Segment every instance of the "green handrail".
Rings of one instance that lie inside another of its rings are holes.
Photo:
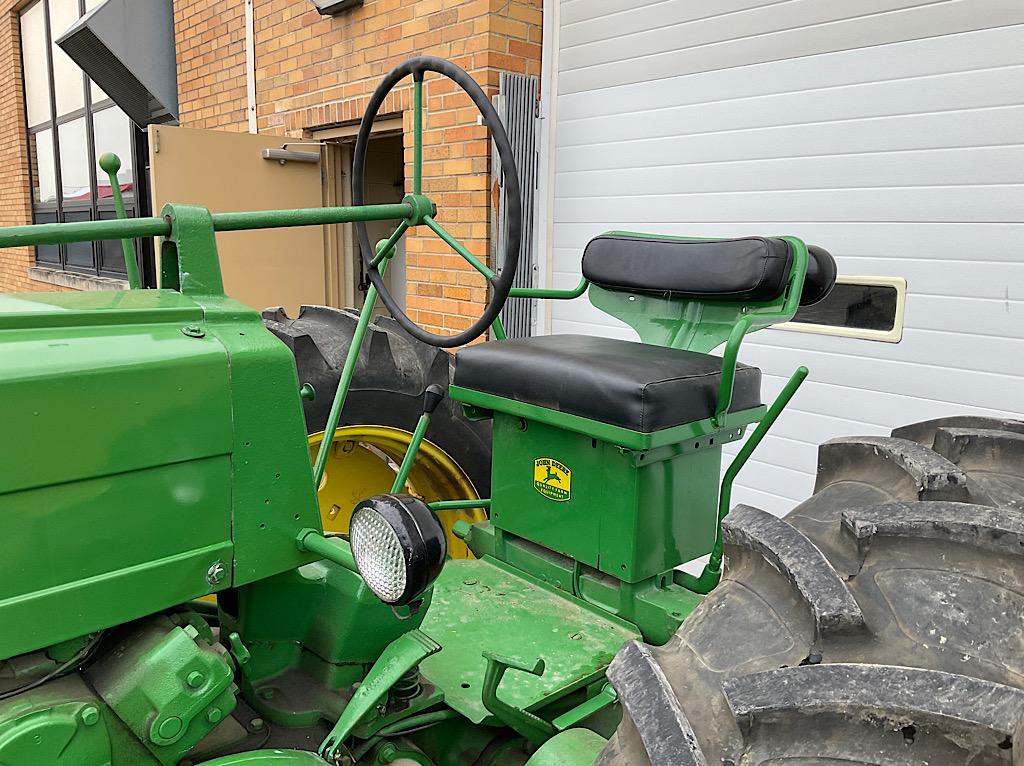
[[[118,220],[41,224],[0,228],[0,248],[11,248],[35,245],[63,244],[89,241],[134,239],[144,237],[168,237],[171,233],[171,223],[164,218],[149,217]],[[357,222],[408,219],[414,212],[410,203],[399,203],[354,207],[340,207],[215,213],[211,215],[215,232],[337,224]]]
[[[730,510],[732,486],[736,477],[804,381],[808,374],[808,368],[801,366],[793,374],[753,432],[740,449],[724,474],[719,496],[718,515],[718,524],[715,542],[708,562],[698,577],[677,570],[674,577],[676,582],[691,591],[700,594],[710,593],[719,583],[721,579],[724,550],[722,531],[722,523]]]

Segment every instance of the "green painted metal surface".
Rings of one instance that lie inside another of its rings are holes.
[[[475,555],[499,560],[530,578],[584,601],[600,611],[636,626],[646,642],[659,645],[668,641],[685,618],[700,604],[702,597],[681,586],[677,579],[679,572],[665,572],[641,582],[631,583],[607,576],[600,571],[524,539],[505,532],[490,523],[474,524],[463,537]]]
[[[494,526],[537,543],[627,582],[637,582],[670,570],[711,550],[717,530],[716,508],[722,444],[741,438],[742,428],[735,428],[653,450],[635,451],[530,419],[524,431],[520,419],[500,412],[494,416],[491,521]],[[553,460],[562,466],[558,498],[546,497],[538,488],[535,461]]]
[[[519,573],[491,559],[449,561],[434,587],[433,601],[420,629],[443,647],[441,651],[423,661],[421,671],[431,683],[444,690],[446,703],[474,723],[493,722],[494,718],[483,704],[482,694],[486,663],[482,652],[491,651],[532,665],[539,657],[545,661],[545,673],[539,677],[512,670],[507,673],[497,693],[503,701],[518,708],[534,711],[558,698],[603,677],[604,670],[622,643],[640,634],[633,627],[569,596]]]
[[[608,741],[590,729],[578,728],[566,731],[549,740],[532,755],[526,766],[589,766],[594,763]]]
[[[33,766],[157,766],[158,762],[79,675],[71,675],[57,680],[12,699],[0,701],[0,763]]]
[[[311,726],[323,720],[335,722],[352,694],[352,685],[358,683],[388,645],[404,633],[419,626],[430,603],[431,593],[425,594],[423,611],[411,616],[400,615],[376,598],[355,570],[331,562],[329,553],[324,559],[241,588],[219,601],[222,632],[237,634],[251,656],[239,669],[238,681],[250,703],[269,721],[286,726]],[[347,541],[328,537],[322,544],[347,551]]]
[[[146,621],[125,635],[87,671],[86,676],[92,686],[117,715],[163,765],[173,766],[232,712],[236,703],[233,687],[233,669],[222,651],[202,638],[194,626],[163,616],[159,616]]]
[[[259,751],[240,753],[222,757],[203,762],[196,766],[324,766],[325,761],[315,753],[307,751],[272,749]]]

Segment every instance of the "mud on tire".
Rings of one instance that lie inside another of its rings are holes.
[[[1024,763],[1024,422],[957,416],[894,429],[891,437],[840,438],[821,445],[815,494],[781,520],[748,505],[736,507],[725,524],[726,578],[663,648],[627,643],[608,670],[625,710],[623,723],[597,762],[602,765],[718,766],[982,766]]]

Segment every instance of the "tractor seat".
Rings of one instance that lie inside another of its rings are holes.
[[[721,358],[712,355],[628,341],[580,335],[549,335],[529,338],[495,341],[464,348],[457,353],[454,385],[636,431],[648,433],[709,418],[715,413],[721,374]],[[741,364],[737,366],[731,412],[759,407],[761,370]]]

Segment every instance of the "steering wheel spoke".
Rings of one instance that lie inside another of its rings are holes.
[[[413,72],[414,78],[413,140],[414,144],[413,151],[413,193],[417,195],[422,194],[423,116],[423,102],[424,70],[417,70]]]
[[[385,77],[371,97],[359,128],[353,160],[352,176],[354,205],[364,205],[364,174],[366,157],[373,121],[390,91],[411,74],[413,81],[413,193],[405,198],[410,210],[410,217],[403,221],[378,252],[371,246],[365,223],[355,222],[360,251],[369,277],[384,305],[399,324],[412,336],[431,345],[446,348],[464,345],[482,335],[495,321],[508,298],[517,271],[522,231],[522,202],[517,170],[510,142],[497,112],[488,97],[472,77],[458,66],[438,58],[421,56],[402,63]],[[459,242],[436,220],[433,203],[423,195],[423,131],[424,77],[427,72],[434,72],[453,80],[474,102],[491,134],[504,177],[505,207],[508,217],[508,227],[500,270],[496,273]],[[451,336],[434,334],[420,327],[408,317],[389,292],[378,270],[407,229],[423,223],[482,275],[491,287],[491,294],[482,314],[468,329]]]
[[[484,276],[487,281],[492,284],[495,277],[495,273],[468,250],[468,249],[457,240],[438,222],[429,216],[425,216],[424,222],[435,234],[452,248],[477,271]]]

